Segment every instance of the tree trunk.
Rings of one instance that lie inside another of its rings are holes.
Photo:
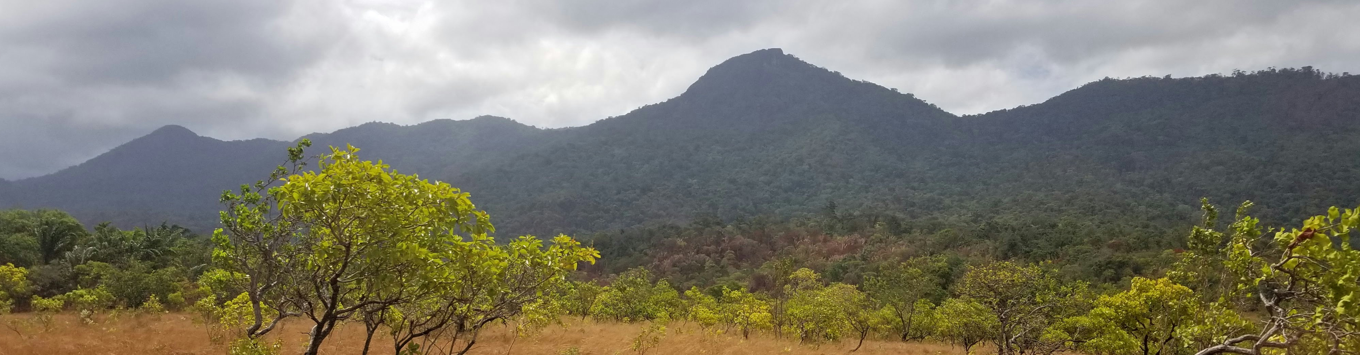
[[[323,317],[321,321],[317,323],[309,334],[309,341],[307,350],[304,353],[304,355],[318,355],[320,345],[333,329],[336,322],[335,317],[328,315]]]
[[[915,311],[914,309],[915,305],[914,302],[910,308],[909,306],[905,318],[898,317],[902,319],[904,326],[902,337],[902,341],[906,342],[908,338],[913,326],[914,317],[913,316]]]
[[[377,328],[377,325],[370,326],[366,323],[366,336],[364,344],[362,351],[362,354],[367,355],[369,351],[372,339]]]
[[[475,343],[476,340],[477,339],[473,338],[468,340],[468,342],[465,347],[461,350],[457,352],[457,355],[465,355]]]

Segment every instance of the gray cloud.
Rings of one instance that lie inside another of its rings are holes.
[[[1312,65],[1325,70],[1360,72],[1360,3],[1348,1],[996,1],[840,1],[766,0],[742,1],[539,1],[295,0],[214,0],[34,1],[0,0],[0,179],[35,176],[73,165],[165,124],[182,124],[201,134],[224,139],[266,138],[287,139],[376,120],[408,124],[438,118],[468,118],[482,114],[500,115],[547,128],[581,125],[677,95],[708,68],[732,55],[778,46],[812,63],[910,93],[956,113],[976,113],[1034,103],[1098,78],[1155,75],[1186,76],[1265,68]]]

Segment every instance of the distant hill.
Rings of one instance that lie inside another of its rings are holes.
[[[732,219],[759,215],[794,216],[815,213],[832,201],[847,211],[878,211],[923,220],[982,221],[997,219],[1079,218],[1135,228],[1181,228],[1197,215],[1197,200],[1204,195],[1225,204],[1254,199],[1262,216],[1283,221],[1317,213],[1327,206],[1360,204],[1360,77],[1327,75],[1309,68],[1178,79],[1162,78],[1108,79],[1094,82],[1039,104],[960,118],[911,96],[811,65],[774,48],[738,56],[712,68],[678,97],[582,127],[545,130],[490,116],[463,121],[439,120],[411,126],[375,123],[312,136],[315,154],[328,145],[354,144],[366,159],[381,159],[402,171],[449,182],[472,193],[474,201],[490,212],[501,234],[599,231],[709,216]],[[107,220],[130,226],[167,220],[203,230],[214,226],[220,191],[261,178],[282,160],[287,142],[261,140],[222,142],[170,125],[80,165],[46,176],[0,184],[0,207],[62,207],[88,223]]]

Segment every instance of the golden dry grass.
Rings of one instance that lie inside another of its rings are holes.
[[[0,355],[51,355],[67,354],[86,355],[129,354],[226,354],[226,344],[213,344],[203,325],[195,322],[189,314],[167,314],[156,317],[124,315],[111,318],[102,314],[93,325],[83,324],[77,315],[63,314],[54,316],[48,329],[32,322],[32,314],[0,315]],[[630,348],[631,341],[644,327],[639,324],[598,323],[569,318],[560,325],[554,325],[531,337],[515,338],[506,327],[497,325],[484,332],[471,354],[556,355],[570,348],[578,348],[580,354],[603,355],[623,355],[638,354]],[[766,334],[753,335],[751,340],[744,340],[738,335],[717,335],[701,331],[692,325],[674,324],[656,349],[648,351],[645,355],[814,354],[849,354],[855,343],[849,342],[807,346]],[[912,355],[963,354],[963,349],[940,344],[868,340],[856,354],[891,354]],[[358,354],[363,344],[363,325],[355,324],[339,328],[322,349],[322,354]],[[272,336],[283,341],[285,354],[300,352],[309,326],[305,321],[295,320],[275,330]],[[388,340],[380,335],[374,341],[375,354],[392,354]]]

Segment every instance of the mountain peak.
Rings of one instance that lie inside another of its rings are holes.
[[[139,150],[144,149],[166,149],[166,147],[183,147],[184,144],[192,144],[204,138],[185,127],[171,124],[161,127],[144,136],[137,138],[114,149],[113,151],[129,149]]]
[[[147,135],[148,138],[153,136],[158,137],[200,137],[197,134],[185,127],[178,125],[170,124],[172,125],[166,125],[159,128]]]
[[[778,48],[767,48],[758,50],[731,58],[724,62],[732,62],[735,60],[770,60],[791,59],[798,60],[790,55],[786,55],[782,49]]]
[[[750,98],[754,95],[779,98],[779,100],[793,99],[811,94],[831,92],[843,90],[858,83],[837,73],[808,63],[777,48],[768,48],[733,57],[710,69],[693,84],[689,87],[682,97],[703,100],[728,100],[738,97]]]
[[[759,84],[769,82],[782,76],[819,71],[830,73],[825,70],[814,66],[785,53],[779,48],[769,48],[755,51],[730,58],[711,68],[691,86],[687,92],[710,89],[728,84]]]

